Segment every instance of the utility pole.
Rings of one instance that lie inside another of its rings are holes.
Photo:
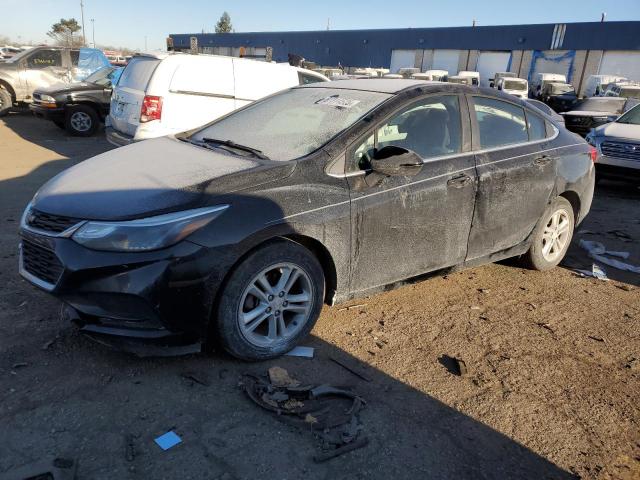
[[[83,46],[87,46],[86,45],[85,27],[84,18],[83,2],[84,1],[80,0],[81,16],[82,25],[83,39]]]
[[[95,22],[94,24],[95,19],[92,18],[91,20],[92,28],[92,38],[93,48],[96,48],[95,37]]]
[[[145,47],[145,53],[147,50],[147,36],[144,37]]]
[[[330,29],[330,18],[328,18],[327,21],[327,26],[326,28],[328,32]]]
[[[601,23],[603,23],[605,21],[606,17],[606,12],[603,12],[601,15]]]

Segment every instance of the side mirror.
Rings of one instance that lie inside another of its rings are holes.
[[[376,151],[371,162],[371,167],[373,171],[387,176],[412,176],[417,174],[423,168],[423,161],[415,152],[401,147],[390,145]]]

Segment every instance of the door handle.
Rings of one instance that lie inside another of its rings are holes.
[[[553,157],[546,155],[542,155],[542,156],[535,158],[533,162],[535,166],[544,166],[550,163],[553,159]]]
[[[465,174],[461,174],[450,178],[447,182],[447,186],[454,188],[462,188],[472,183],[472,178]]]

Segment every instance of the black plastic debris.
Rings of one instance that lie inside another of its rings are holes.
[[[445,367],[451,374],[458,376],[465,376],[468,372],[466,364],[464,360],[454,357],[447,355],[443,355],[438,358],[439,363]]]
[[[61,458],[53,458],[55,459],[40,461],[19,467],[4,474],[0,477],[3,480],[72,480],[76,478],[77,462],[71,459]]]
[[[348,389],[329,385],[304,385],[290,376],[287,371],[279,367],[272,367],[267,375],[259,376],[248,374],[243,375],[240,385],[251,400],[259,406],[277,415],[283,420],[305,429],[310,429],[315,438],[319,441],[321,452],[314,456],[314,461],[323,462],[367,445],[368,441],[361,436],[362,426],[358,415],[366,403],[364,399]]]

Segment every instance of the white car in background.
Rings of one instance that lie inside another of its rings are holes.
[[[313,71],[284,64],[270,63],[241,58],[209,55],[194,55],[178,53],[136,54],[129,62],[112,94],[109,115],[106,121],[107,140],[114,145],[126,145],[133,142],[177,133],[201,126],[254,101],[290,87],[309,83],[329,81],[326,77]]]
[[[497,89],[509,94],[515,96],[519,98],[526,99],[528,95],[528,82],[526,79],[506,77],[500,77],[497,82]]]
[[[449,74],[448,71],[444,70],[439,70],[435,69],[437,70],[428,70],[424,72],[426,74],[431,76],[432,80],[446,82]]]
[[[600,96],[604,95],[606,88],[609,84],[627,81],[627,78],[625,77],[613,75],[590,75],[587,79],[585,86],[584,93],[584,97]]]
[[[460,71],[458,74],[459,77],[466,77],[471,79],[471,85],[475,86],[479,86],[480,84],[480,73],[475,71]]]
[[[627,98],[640,99],[640,83],[632,82],[621,82],[617,83],[609,84],[606,89],[602,96],[609,97],[622,97]]]
[[[599,156],[596,165],[597,176],[626,180],[634,180],[640,183],[640,105],[636,105],[614,121],[593,129],[586,137],[586,141],[597,149]]]
[[[533,78],[529,86],[530,88],[530,95],[532,98],[539,99],[545,84],[550,83],[567,83],[567,79],[565,75],[561,74],[549,73],[536,73]]]
[[[490,79],[489,86],[492,88],[497,88],[498,81],[502,78],[515,78],[517,77],[516,73],[510,72],[496,72],[493,79]]]

